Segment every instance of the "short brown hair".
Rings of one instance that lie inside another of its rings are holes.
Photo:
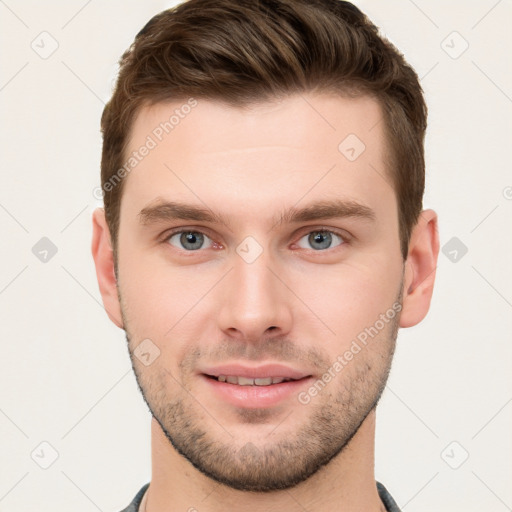
[[[382,107],[389,154],[387,169],[396,194],[401,253],[406,260],[411,232],[421,212],[425,178],[424,145],[427,110],[417,75],[397,49],[386,39],[379,35],[377,27],[356,7],[348,2],[336,0],[188,0],[153,17],[137,35],[133,43],[120,59],[120,70],[113,96],[104,109],[101,121],[103,140],[101,176],[106,218],[110,231],[115,263],[121,201],[124,179],[114,186],[107,186],[125,163],[125,152],[135,117],[142,107],[163,101],[182,100],[188,97],[216,100],[239,106],[283,97],[290,94],[312,91],[370,95],[376,98]]]

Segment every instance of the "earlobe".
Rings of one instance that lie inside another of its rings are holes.
[[[95,263],[97,279],[104,306],[108,316],[113,323],[122,329],[124,328],[122,320],[121,309],[118,298],[116,277],[114,271],[114,261],[109,229],[105,217],[104,208],[97,208],[93,213],[92,217],[93,229],[91,249],[93,258]]]
[[[428,313],[433,292],[436,272],[439,247],[438,225],[437,214],[432,210],[423,210],[411,235],[407,260],[405,264],[405,271],[403,295],[403,305],[400,320],[400,327],[411,327],[422,321]]]

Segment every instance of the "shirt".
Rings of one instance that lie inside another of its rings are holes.
[[[384,486],[384,485],[379,482],[376,482],[377,487],[379,496],[385,507],[387,512],[400,512],[399,508],[395,501]],[[122,510],[121,512],[138,512],[139,507],[145,492],[149,486],[149,483],[147,483],[138,492],[133,500],[128,507]]]

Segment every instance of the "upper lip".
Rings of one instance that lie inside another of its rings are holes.
[[[268,364],[255,367],[242,366],[242,365],[233,363],[213,367],[209,367],[202,369],[202,373],[211,376],[217,377],[221,375],[228,376],[239,376],[249,378],[260,378],[277,377],[294,379],[296,380],[311,376],[311,374],[279,364]]]

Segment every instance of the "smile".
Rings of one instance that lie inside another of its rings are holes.
[[[297,380],[297,379],[278,377],[252,378],[241,376],[229,376],[223,375],[215,376],[207,375],[211,378],[219,381],[220,382],[225,382],[231,384],[243,386],[268,386],[274,384],[278,384],[286,381]]]

